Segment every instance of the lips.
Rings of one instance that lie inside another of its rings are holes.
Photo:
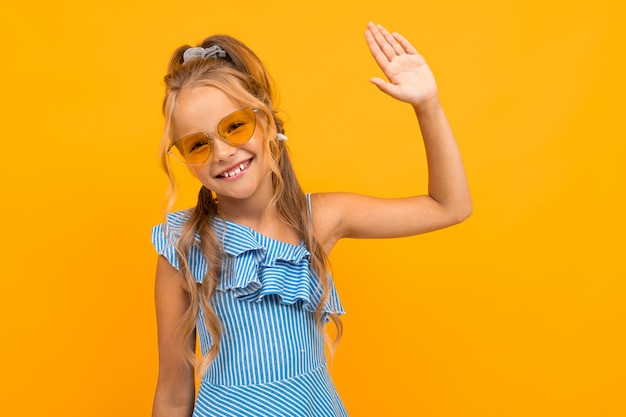
[[[240,175],[247,170],[251,162],[251,158],[250,160],[248,160],[233,166],[223,172],[216,177],[220,178],[232,178],[236,177]]]

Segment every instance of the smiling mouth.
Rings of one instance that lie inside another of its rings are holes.
[[[249,167],[251,160],[246,160],[248,161],[243,162],[240,164],[229,170],[222,173],[222,174],[218,175],[218,178],[231,178],[235,177],[239,175],[243,172]]]

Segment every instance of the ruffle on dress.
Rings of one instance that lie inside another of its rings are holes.
[[[304,310],[314,312],[322,294],[322,288],[310,265],[310,254],[304,243],[297,245],[275,240],[259,233],[247,226],[218,218],[213,218],[213,227],[226,255],[223,261],[222,273],[217,289],[223,292],[232,291],[237,299],[249,302],[259,302],[269,296],[276,296],[282,304],[293,304],[300,303]],[[180,269],[177,255],[173,246],[178,240],[185,222],[189,215],[189,210],[168,214],[166,229],[170,238],[168,241],[162,225],[155,226],[152,235],[153,243],[158,253],[164,256],[175,268]],[[189,255],[189,264],[196,281],[202,282],[208,266],[198,246],[192,246]],[[328,272],[326,276],[330,284],[330,294],[324,309],[326,316],[331,313],[343,314],[344,312],[331,276]]]

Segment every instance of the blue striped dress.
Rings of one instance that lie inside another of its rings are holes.
[[[275,240],[261,234],[246,226],[216,218],[213,222],[213,226],[227,256],[225,271],[211,302],[222,323],[223,332],[219,353],[201,380],[194,410],[193,417],[234,416],[256,416],[323,417],[348,416],[329,375],[324,352],[324,338],[314,320],[314,311],[321,296],[321,289],[309,263],[310,255],[304,244],[295,245]],[[165,257],[178,270],[179,264],[174,248],[167,239],[162,224],[153,228],[152,240],[157,252]],[[176,242],[190,211],[180,211],[167,216],[166,230],[171,240]],[[199,249],[193,246],[190,251],[190,266],[196,280],[201,283],[208,266]],[[202,353],[206,354],[212,343],[201,313],[195,323]],[[342,314],[343,310],[330,275],[331,293],[325,307],[326,316],[331,312]]]

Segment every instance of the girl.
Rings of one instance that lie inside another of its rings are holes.
[[[282,122],[275,112],[273,88],[265,68],[255,54],[239,41],[227,36],[210,36],[198,48],[180,47],[169,63],[164,104],[166,127],[162,146],[163,164],[173,186],[170,164],[172,157],[188,165],[201,184],[196,208],[169,214],[163,224],[153,229],[153,242],[159,254],[156,276],[156,304],[160,369],[152,416],[347,416],[329,376],[324,353],[324,324],[333,319],[341,335],[340,313],[344,312],[326,267],[326,256],[340,238],[381,238],[413,235],[446,227],[464,220],[471,213],[471,200],[459,151],[438,99],[438,93],[434,78],[424,59],[404,37],[369,22],[365,35],[370,51],[389,81],[374,77],[371,82],[392,97],[412,105],[418,120],[427,153],[429,177],[428,195],[396,199],[382,199],[346,193],[303,194],[295,176],[286,147]],[[194,373],[196,336],[203,354],[198,367],[201,383],[195,400]]]

